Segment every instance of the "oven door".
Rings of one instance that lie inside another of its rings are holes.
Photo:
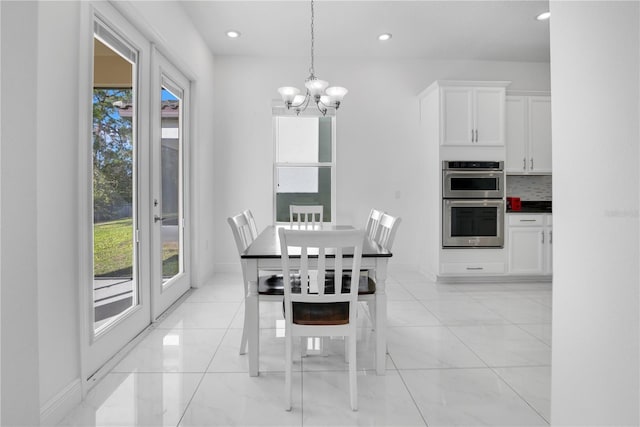
[[[504,247],[504,199],[483,199],[469,200],[443,199],[443,248],[486,247]]]
[[[503,181],[504,173],[501,171],[475,171],[443,170],[443,198],[478,198],[482,199],[501,198],[504,196],[504,188]]]

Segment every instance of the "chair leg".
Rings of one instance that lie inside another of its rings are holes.
[[[357,392],[357,384],[356,361],[356,334],[354,330],[348,337],[349,345],[348,343],[349,351],[349,373],[350,393],[350,397],[351,407],[353,411],[358,411]]]
[[[290,331],[286,332],[285,347],[285,352],[286,350],[285,359],[285,409],[290,412],[292,408],[292,362],[293,342]]]
[[[248,340],[247,333],[247,326],[249,321],[248,316],[248,311],[246,308],[246,303],[245,305],[245,309],[244,318],[243,329],[240,346],[239,354],[242,355],[246,354],[247,350],[247,344]]]

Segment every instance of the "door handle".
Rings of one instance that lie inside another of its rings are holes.
[[[160,221],[164,220],[165,218],[166,217],[161,217],[157,215],[154,215],[154,223]]]

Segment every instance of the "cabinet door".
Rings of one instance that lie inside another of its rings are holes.
[[[505,88],[487,88],[477,88],[474,90],[475,124],[475,142],[479,145],[504,145],[505,109]]]
[[[528,111],[529,109],[529,168],[531,172],[548,173],[552,172],[552,162],[551,113],[551,98],[546,96],[531,96],[529,99]]]
[[[533,275],[544,274],[544,269],[545,255],[543,239],[544,239],[544,227],[510,227],[508,236],[509,240],[509,272],[512,274],[529,274]]]
[[[473,116],[472,109],[472,104],[473,92],[471,88],[459,87],[447,87],[442,89],[441,96],[441,127],[442,131],[441,138],[441,144],[450,145],[467,145],[472,143]]]
[[[526,171],[527,164],[526,163],[527,152],[525,147],[528,134],[526,127],[527,116],[526,112],[527,106],[527,98],[520,96],[506,96],[506,136],[505,140],[506,148],[506,157],[505,168],[506,172],[517,173],[522,173]]]

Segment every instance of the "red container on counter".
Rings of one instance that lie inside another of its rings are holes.
[[[521,199],[518,197],[507,197],[507,209],[511,210],[512,211],[520,211],[521,209]]]

